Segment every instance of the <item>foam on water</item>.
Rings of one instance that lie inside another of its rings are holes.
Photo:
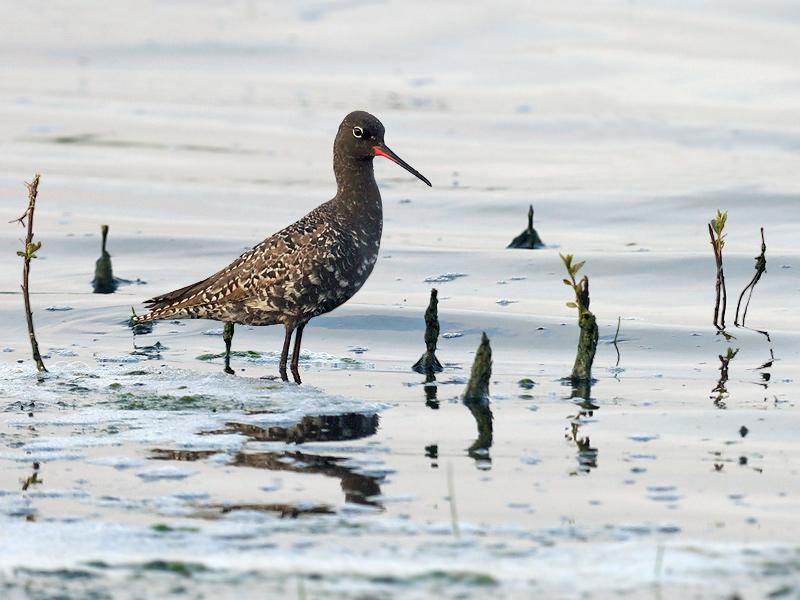
[[[64,435],[53,434],[25,442],[16,451],[6,451],[0,457],[12,460],[40,459],[73,460],[83,455],[78,450],[100,447],[114,447],[130,442],[145,444],[167,443],[184,448],[231,451],[241,447],[246,437],[233,433],[224,435],[204,436],[204,432],[223,429],[230,421],[261,427],[293,425],[305,417],[353,413],[369,415],[389,408],[385,403],[369,403],[325,392],[311,386],[219,374],[202,374],[186,369],[149,365],[133,370],[127,366],[106,364],[91,369],[82,364],[52,364],[49,373],[39,375],[30,366],[0,365],[0,393],[14,405],[27,407],[32,400],[36,408],[32,418],[24,410],[6,419],[7,424],[22,431],[34,423],[40,428],[47,427],[65,431]],[[83,433],[76,437],[71,431],[78,426]]]

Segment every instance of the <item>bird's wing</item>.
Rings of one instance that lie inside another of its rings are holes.
[[[253,248],[245,252],[228,266],[204,280],[146,301],[150,311],[161,311],[167,309],[171,312],[202,305],[245,301],[256,295],[258,290],[281,285],[301,267],[308,253],[303,250],[310,246],[321,247],[330,226],[324,219],[313,218],[315,210],[306,217],[269,237]]]

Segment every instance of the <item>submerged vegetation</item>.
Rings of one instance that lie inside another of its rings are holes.
[[[411,368],[418,373],[429,374],[442,371],[443,367],[435,355],[440,329],[438,317],[438,291],[435,288],[431,289],[429,304],[424,317],[426,326],[424,339],[426,346],[426,350],[420,358]]]
[[[528,224],[525,230],[511,241],[507,248],[524,249],[537,249],[546,248],[538,233],[533,226],[534,210],[532,205],[530,204],[528,214]]]
[[[118,287],[118,283],[113,274],[111,257],[106,248],[109,229],[108,225],[101,225],[101,234],[102,238],[101,247],[101,255],[97,260],[95,266],[95,274],[92,282],[94,293],[107,294],[114,293]]]
[[[476,352],[469,381],[463,397],[464,403],[489,401],[489,388],[492,371],[492,352],[489,340],[485,332],[482,335],[480,344]]]
[[[588,277],[584,275],[579,282],[576,277],[586,261],[573,262],[574,258],[572,254],[560,255],[569,277],[564,279],[563,283],[574,290],[575,300],[565,303],[568,307],[577,309],[580,334],[576,357],[571,374],[569,378],[573,383],[592,380],[592,367],[599,338],[599,332],[595,316],[589,309],[590,304],[589,283]]]
[[[23,271],[22,286],[28,333],[31,346],[33,359],[39,372],[47,372],[39,350],[38,342],[36,338],[30,301],[30,288],[29,284],[30,266],[32,259],[37,258],[36,253],[42,246],[42,242],[33,242],[34,215],[39,183],[40,175],[36,174],[31,182],[26,184],[28,191],[28,204],[25,212],[11,223],[19,222],[26,230],[26,236],[24,243],[23,250],[16,252],[23,260]]]
[[[488,460],[489,449],[493,442],[493,416],[490,406],[489,388],[492,370],[492,352],[488,337],[483,332],[480,344],[476,352],[467,388],[463,396],[463,402],[470,411],[476,422],[478,433],[478,437],[468,449],[468,454],[477,460]]]

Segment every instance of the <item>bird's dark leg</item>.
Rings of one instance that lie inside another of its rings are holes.
[[[234,323],[225,321],[223,333],[223,340],[225,344],[224,372],[231,375],[235,374],[234,370],[230,366],[230,359],[231,345],[234,333]]]
[[[298,371],[302,336],[305,322],[297,327],[296,331],[294,347],[291,362],[291,369],[294,380],[298,384],[302,383],[299,374],[299,369]]]
[[[294,325],[285,324],[285,336],[279,366],[279,371],[283,381],[288,381],[286,367],[291,339],[294,328]]]

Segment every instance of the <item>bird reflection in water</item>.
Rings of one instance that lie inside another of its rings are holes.
[[[252,452],[240,451],[233,455],[228,464],[232,466],[311,474],[319,474],[340,479],[346,502],[383,509],[381,503],[373,498],[381,494],[380,484],[385,480],[385,474],[370,474],[357,471],[355,467],[345,466],[348,458],[295,451]],[[348,413],[340,415],[309,416],[289,427],[261,427],[252,424],[229,422],[223,429],[207,432],[207,435],[241,433],[254,441],[275,441],[301,444],[307,442],[323,442],[361,439],[375,434],[379,425],[379,417],[375,414]],[[314,505],[304,509],[292,505],[271,503],[262,505],[249,504],[245,505],[228,504],[217,506],[207,506],[202,508],[218,508],[222,513],[234,510],[258,510],[279,513],[283,515],[296,516],[305,512],[318,513],[331,513],[335,511],[325,505]],[[188,450],[154,449],[150,458],[159,460],[191,461],[205,459],[219,452],[215,450]]]

